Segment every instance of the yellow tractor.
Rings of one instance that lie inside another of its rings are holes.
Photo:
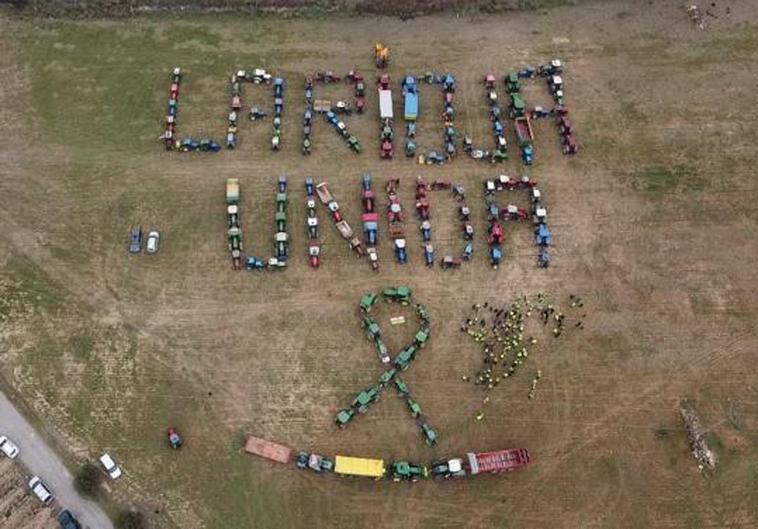
[[[381,43],[375,43],[374,52],[376,67],[382,69],[386,68],[389,63],[390,49]]]

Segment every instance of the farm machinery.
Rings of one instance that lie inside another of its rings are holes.
[[[228,242],[232,260],[232,266],[235,271],[241,269],[242,234],[240,226],[239,208],[240,196],[240,186],[239,179],[235,178],[228,178],[226,182],[227,227]]]
[[[197,140],[191,138],[179,139],[177,133],[177,124],[179,105],[179,99],[180,87],[183,75],[180,67],[175,67],[172,72],[167,111],[165,119],[164,132],[160,135],[159,140],[164,144],[166,151],[175,150],[182,152],[196,151],[201,152],[217,152],[222,148],[215,140],[206,138]]]
[[[322,182],[316,186],[316,193],[323,205],[325,205],[330,213],[333,221],[340,234],[348,243],[358,257],[362,257],[364,254],[363,246],[359,238],[355,235],[353,230],[348,223],[342,216],[339,204],[333,197],[329,191],[326,183]]]
[[[374,56],[375,64],[377,69],[385,69],[389,65],[390,55],[390,51],[388,47],[378,41],[374,46]]]
[[[394,150],[393,141],[394,137],[393,128],[393,121],[394,117],[393,108],[392,92],[390,88],[391,81],[388,74],[382,74],[378,79],[379,106],[381,123],[380,136],[380,157],[383,159],[391,159],[394,155]]]
[[[389,235],[393,240],[393,244],[396,261],[401,264],[406,263],[407,261],[406,243],[404,225],[404,214],[397,192],[399,185],[399,179],[391,179],[387,182],[386,189],[388,196],[387,216],[389,225]]]
[[[381,459],[377,459],[337,455],[334,459],[307,451],[300,451],[293,457],[293,450],[284,445],[248,434],[243,447],[245,452],[281,464],[294,464],[296,468],[320,474],[335,474],[343,476],[366,477],[376,479],[387,479],[396,482],[416,482],[429,478],[440,481],[463,478],[484,474],[502,474],[522,469],[530,464],[531,458],[528,450],[524,448],[514,448],[483,452],[468,452],[464,456],[433,461],[430,466],[405,460],[394,460],[388,465]]]
[[[530,458],[528,450],[523,448],[476,453],[470,452],[463,457],[442,460],[432,463],[431,476],[435,479],[449,479],[477,475],[481,473],[490,473],[494,474],[512,471],[523,468],[529,464]]]
[[[316,210],[315,187],[312,177],[306,177],[305,182],[307,217],[307,228],[309,244],[308,247],[308,259],[309,265],[313,268],[318,268],[320,265],[320,252],[321,250],[319,242],[319,224]]]
[[[405,285],[386,289],[379,294],[373,293],[366,294],[361,298],[360,307],[362,317],[361,324],[366,336],[375,346],[380,362],[385,368],[376,383],[362,389],[354,398],[349,407],[338,411],[334,421],[340,428],[344,427],[359,414],[366,413],[374,403],[378,402],[382,390],[390,385],[394,385],[396,390],[405,401],[414,420],[419,428],[426,443],[431,446],[437,442],[437,433],[428,423],[421,411],[420,405],[413,399],[405,382],[399,378],[399,373],[409,368],[419,352],[426,344],[430,337],[428,312],[421,304],[415,306],[420,325],[412,341],[392,358],[382,338],[380,325],[368,315],[381,297],[389,302],[407,305],[411,303],[412,290]],[[405,322],[404,317],[390,319]]]
[[[379,216],[376,210],[375,194],[372,188],[372,181],[370,173],[364,173],[362,177],[361,200],[364,212],[361,217],[367,249],[367,254],[369,259],[369,263],[373,270],[378,270],[379,265],[378,260],[378,254],[376,248],[378,241],[378,222]]]
[[[530,216],[535,228],[534,244],[539,248],[538,266],[545,267],[549,266],[550,258],[547,249],[552,243],[552,236],[547,225],[547,210],[543,203],[541,191],[536,187],[536,182],[525,176],[520,179],[516,179],[501,174],[498,178],[485,181],[485,200],[489,225],[488,230],[488,240],[490,260],[493,267],[497,268],[502,260],[505,237],[504,230],[501,222],[516,221],[530,221]],[[517,190],[528,191],[530,199],[531,212],[511,204],[502,209],[495,201],[493,196],[496,192]]]

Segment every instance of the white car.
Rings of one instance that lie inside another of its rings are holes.
[[[146,251],[149,253],[156,253],[158,250],[160,235],[158,231],[151,231],[148,235],[146,247]]]
[[[43,504],[48,505],[54,500],[54,495],[44,482],[37,476],[33,476],[28,483],[29,488],[34,494]]]
[[[8,458],[13,459],[17,457],[19,453],[19,449],[14,443],[4,436],[0,436],[0,451],[5,454]]]
[[[122,474],[121,470],[113,459],[110,455],[106,453],[100,457],[100,461],[103,466],[110,477],[110,478],[114,480],[119,478]]]

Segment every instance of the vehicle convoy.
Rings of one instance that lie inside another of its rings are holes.
[[[465,458],[459,458],[437,461],[432,464],[431,474],[434,479],[445,479],[470,475],[476,475],[482,473],[495,473],[508,472],[522,468],[530,463],[529,450],[522,448],[508,449],[496,451],[475,453],[471,452],[466,454]]]

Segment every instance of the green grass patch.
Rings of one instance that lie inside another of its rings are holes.
[[[679,191],[700,191],[704,189],[705,185],[705,181],[700,177],[692,173],[690,169],[682,165],[674,165],[669,167],[663,166],[653,166],[645,168],[635,172],[631,176],[631,186],[637,190],[643,191],[654,196],[673,193]]]

